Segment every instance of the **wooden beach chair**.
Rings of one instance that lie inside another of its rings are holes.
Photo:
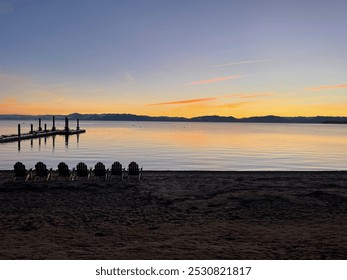
[[[85,163],[81,162],[78,165],[77,163],[76,170],[74,167],[73,171],[75,175],[74,178],[76,180],[80,177],[86,178],[88,180],[90,177],[91,170],[88,170],[87,165]]]
[[[110,180],[112,176],[119,177],[117,176],[121,177],[122,182],[124,178],[125,168],[122,167],[122,164],[121,164],[117,161],[118,162],[114,162],[111,167],[109,179],[110,177]]]
[[[142,168],[139,168],[138,164],[134,161],[130,163],[128,167],[127,182],[130,176],[137,176],[137,180],[140,181],[142,172]]]
[[[47,182],[50,178],[52,173],[52,169],[50,169],[48,170],[45,164],[41,162],[38,162],[35,166],[35,176],[33,178],[34,181],[36,181],[36,179],[40,177],[44,177]]]
[[[98,162],[95,166],[93,174],[93,178],[97,177],[101,178],[102,176],[106,181],[107,177],[107,171],[104,164],[100,162]]]
[[[58,165],[58,178],[67,178],[67,180],[73,179],[72,178],[72,173],[68,166],[68,165],[63,162],[60,162]]]
[[[24,164],[20,162],[16,162],[14,165],[14,178],[12,179],[13,183],[17,178],[25,178],[25,182],[26,181],[31,177],[31,168],[28,172],[26,169]]]

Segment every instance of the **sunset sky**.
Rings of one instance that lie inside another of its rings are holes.
[[[347,1],[343,0],[285,0],[97,0],[0,0],[0,114],[67,114],[75,112],[84,113],[127,113],[152,115],[183,116],[216,115],[241,117],[265,115],[298,116],[314,116],[318,115],[347,116]]]

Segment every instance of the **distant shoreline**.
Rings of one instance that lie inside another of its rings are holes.
[[[43,120],[50,120],[54,116],[55,116],[56,120],[63,120],[66,116],[70,119],[77,119],[91,121],[117,121],[158,122],[208,122],[241,123],[295,123],[300,124],[300,123],[323,124],[347,124],[347,117],[337,116],[324,116],[304,117],[300,116],[294,117],[284,117],[271,115],[265,116],[258,116],[242,118],[237,118],[230,116],[227,117],[223,116],[202,116],[190,118],[180,117],[156,116],[152,116],[128,114],[84,114],[74,113],[68,115],[27,115],[5,114],[0,115],[0,120],[35,120],[39,118]]]

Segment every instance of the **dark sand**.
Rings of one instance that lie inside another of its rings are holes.
[[[60,181],[54,178],[48,182],[9,182],[12,172],[1,171],[0,176],[0,259],[347,259],[347,172],[144,172],[143,182],[137,183],[135,179],[127,183],[114,179],[110,181]]]

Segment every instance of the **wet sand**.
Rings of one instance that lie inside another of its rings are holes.
[[[13,172],[0,171],[0,259],[347,259],[347,172],[153,172],[144,172],[142,182],[137,183],[134,177],[128,183],[116,179],[105,181],[99,179],[74,181],[56,180],[56,173],[51,181],[27,182],[9,182]]]

